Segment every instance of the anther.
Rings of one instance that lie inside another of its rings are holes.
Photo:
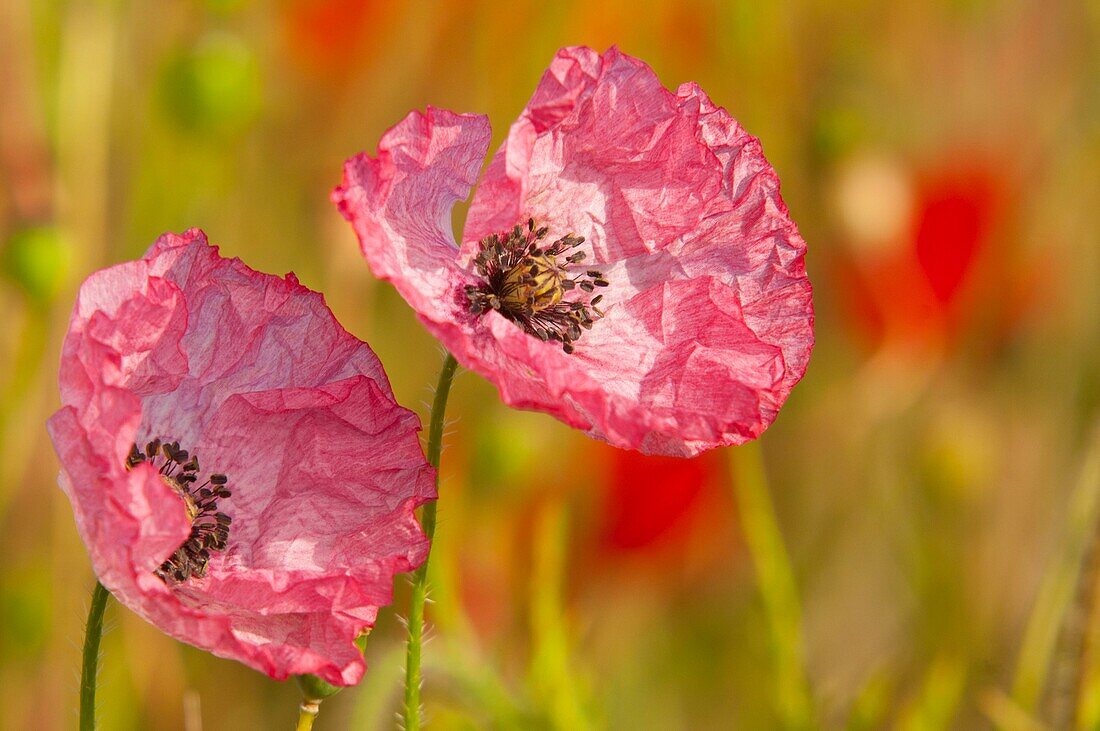
[[[147,443],[143,452],[133,444],[126,459],[126,468],[131,469],[142,463],[148,463],[159,472],[163,480],[181,497],[191,524],[190,534],[183,544],[153,572],[169,585],[205,576],[212,551],[223,551],[227,545],[231,516],[218,510],[218,500],[231,497],[231,493],[227,486],[228,478],[223,474],[211,474],[207,480],[199,484],[199,462],[197,456],[180,447],[179,442],[164,443],[158,438]]]
[[[577,250],[565,257],[565,252],[574,249],[586,240],[570,232],[546,246],[539,245],[549,232],[549,226],[537,226],[532,217],[525,222],[503,233],[489,235],[478,242],[478,252],[472,264],[483,281],[464,287],[471,312],[477,316],[494,309],[541,341],[559,341],[567,354],[574,351],[573,342],[604,313],[592,306],[602,298],[594,298],[590,304],[584,301],[585,295],[609,284],[600,271],[593,269],[573,275],[568,267],[585,259],[586,252]],[[585,293],[580,299],[564,301],[565,294],[578,289]]]

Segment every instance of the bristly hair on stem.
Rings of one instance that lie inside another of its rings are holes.
[[[436,525],[436,500],[424,505],[421,518],[422,529],[429,541],[429,552],[421,566],[413,573],[410,606],[407,619],[408,634],[404,706],[403,711],[404,727],[409,731],[419,731],[423,713],[420,700],[422,682],[421,655],[425,637],[425,623],[424,612],[427,601],[428,585],[427,573],[431,547]],[[438,493],[440,459],[447,401],[457,366],[454,356],[448,353],[444,360],[434,395],[429,423],[429,433],[427,449],[427,461],[436,471],[436,488]]]

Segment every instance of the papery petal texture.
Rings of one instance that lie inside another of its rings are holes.
[[[602,55],[583,47],[561,49],[479,182],[459,246],[450,235],[452,204],[469,196],[489,140],[486,119],[434,109],[412,114],[383,137],[376,159],[362,154],[349,160],[333,201],[354,226],[368,262],[377,275],[392,282],[460,363],[492,380],[508,405],[547,412],[611,444],[653,454],[688,456],[716,446],[744,443],[762,434],[805,371],[814,340],[811,289],[804,267],[805,245],[780,196],[778,178],[753,137],[693,83],[668,92],[647,65],[613,48]],[[576,341],[574,353],[535,337],[494,310],[472,316],[464,289],[477,279],[471,265],[482,239],[531,219],[550,228],[552,238],[570,233],[585,236],[586,264],[599,268],[610,285],[602,292],[604,316]]]
[[[366,668],[354,638],[373,625],[378,608],[391,602],[393,575],[417,567],[425,558],[429,545],[413,515],[415,507],[434,497],[434,473],[420,450],[417,415],[397,405],[375,353],[340,327],[320,295],[302,286],[292,275],[281,278],[254,271],[236,259],[223,259],[198,229],[161,237],[142,259],[96,272],[82,285],[64,344],[60,371],[61,407],[47,425],[62,465],[59,482],[71,500],[77,524],[100,580],[122,603],[170,635],[222,657],[236,659],[277,679],[311,672],[336,685],[356,684]],[[212,556],[205,576],[170,586],[153,571],[188,538],[191,524],[182,497],[147,463],[127,470],[127,451],[154,438],[177,441],[199,459],[203,471],[227,474],[234,490],[218,507],[233,518],[227,547]]]

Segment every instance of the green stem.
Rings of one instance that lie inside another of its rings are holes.
[[[1086,669],[1086,657],[1089,621],[1094,615],[1097,599],[1096,584],[1100,566],[1100,522],[1095,519],[1081,557],[1079,570],[1073,599],[1064,616],[1050,674],[1050,686],[1047,699],[1048,719],[1052,729],[1081,727],[1077,722]]]
[[[95,731],[95,701],[100,641],[102,634],[103,618],[109,593],[103,585],[97,581],[93,593],[87,621],[83,653],[82,672],[80,690],[80,731]]]
[[[296,727],[296,731],[311,731],[315,720],[319,712],[320,700],[315,700],[303,699],[299,708],[299,715]]]
[[[1049,692],[1058,686],[1052,678],[1060,672],[1057,668],[1060,627],[1065,626],[1067,611],[1071,614],[1075,588],[1081,581],[1081,575],[1088,565],[1089,540],[1100,519],[1100,425],[1096,425],[1086,443],[1092,445],[1085,455],[1075,486],[1069,498],[1066,524],[1062,530],[1063,544],[1058,554],[1045,572],[1024,636],[1018,659],[1012,697],[1016,704],[1027,713],[1038,716],[1044,701],[1044,688]]]
[[[422,679],[421,660],[424,626],[424,610],[428,591],[427,578],[430,543],[434,536],[436,524],[436,500],[424,505],[421,518],[422,528],[429,541],[429,554],[413,575],[413,585],[408,618],[408,642],[407,647],[404,719],[406,731],[419,731],[421,726],[420,692]],[[455,358],[448,352],[442,367],[431,410],[427,454],[428,461],[436,471],[436,487],[438,492],[439,480],[439,469],[445,411],[449,393],[457,365]]]
[[[533,529],[532,568],[529,586],[530,596],[530,626],[531,638],[530,685],[538,703],[549,713],[552,728],[584,730],[590,727],[584,708],[584,700],[579,684],[572,674],[577,665],[572,660],[570,642],[562,595],[566,569],[567,543],[567,520],[561,501],[555,501],[536,515]]]
[[[768,621],[776,667],[776,703],[782,726],[787,729],[805,729],[813,727],[813,706],[805,672],[801,610],[797,587],[769,492],[767,478],[759,445],[752,442],[733,451],[735,494],[744,537],[752,560]]]

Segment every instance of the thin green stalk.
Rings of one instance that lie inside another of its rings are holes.
[[[299,707],[299,715],[296,727],[296,731],[311,731],[315,720],[319,712],[320,700],[313,700],[303,699]]]
[[[82,671],[80,690],[80,731],[95,731],[95,701],[100,641],[102,634],[103,618],[109,593],[103,585],[97,581],[92,596],[87,622],[83,652]]]
[[[924,731],[928,729],[943,729],[950,728],[963,698],[967,682],[967,668],[965,663],[947,653],[942,653],[932,661],[926,672],[924,679],[914,698],[902,708],[894,727],[900,731]]]
[[[574,674],[577,665],[570,657],[571,651],[562,593],[566,568],[567,525],[565,509],[559,500],[539,512],[533,528],[532,568],[529,586],[530,596],[530,627],[532,648],[530,683],[538,704],[548,712],[554,728],[583,730],[591,727],[584,708],[584,694]]]
[[[421,724],[420,692],[422,680],[421,660],[424,626],[424,611],[428,590],[427,574],[430,549],[429,554],[413,575],[413,583],[408,620],[408,642],[407,647],[404,719],[406,731],[419,731]],[[451,385],[457,366],[455,358],[448,352],[442,367],[431,410],[427,454],[428,461],[436,471],[436,487],[438,491],[439,481],[438,470],[440,462],[445,411]],[[430,543],[434,536],[436,523],[436,500],[424,505],[421,518],[422,527]]]
[[[744,537],[752,560],[768,621],[775,663],[777,712],[785,729],[805,729],[813,727],[813,707],[805,671],[801,609],[794,576],[778,525],[770,495],[759,445],[754,442],[733,451],[734,488]]]
[[[1094,445],[1087,452],[1074,488],[1069,498],[1066,523],[1062,531],[1062,545],[1044,575],[1024,636],[1018,659],[1012,694],[1013,699],[1027,714],[1038,715],[1044,690],[1049,684],[1059,640],[1059,630],[1072,603],[1076,587],[1086,564],[1090,535],[1100,515],[1100,424],[1092,432],[1088,444]]]
[[[337,694],[343,690],[343,686],[335,686],[315,675],[307,674],[295,676],[297,684],[302,693],[302,700],[299,707],[299,715],[296,728],[300,731],[311,729],[315,718],[318,714],[321,702],[325,699]],[[361,653],[365,652],[366,635],[362,635],[355,641],[358,648]]]
[[[1085,678],[1088,625],[1095,612],[1097,596],[1096,588],[1097,578],[1100,571],[1100,520],[1094,515],[1080,560],[1076,585],[1072,599],[1064,614],[1050,669],[1046,701],[1046,718],[1053,729],[1068,728],[1080,728],[1078,721],[1081,697]]]

